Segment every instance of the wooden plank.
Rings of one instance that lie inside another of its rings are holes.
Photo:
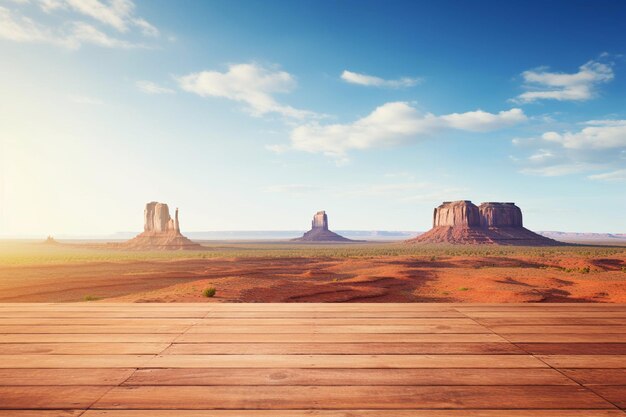
[[[189,326],[201,322],[201,319],[179,318],[128,318],[124,317],[114,318],[87,317],[83,316],[81,317],[67,317],[63,318],[45,317],[23,318],[0,318],[0,325],[22,326],[45,325],[82,325],[115,326],[119,325],[128,326]]]
[[[623,326],[626,321],[626,317],[612,317],[614,318],[600,317],[593,318],[587,317],[526,317],[521,313],[518,317],[482,318],[475,318],[475,321],[482,325],[489,327],[496,326],[544,326],[549,325],[564,326],[562,325],[575,326],[598,325],[606,326],[619,325]]]
[[[202,311],[169,311],[165,310],[159,311],[146,311],[138,310],[116,311],[112,310],[92,311],[36,311],[29,310],[23,311],[4,311],[0,310],[0,316],[6,319],[17,318],[82,318],[86,317],[103,319],[108,318],[178,318],[182,319],[187,318],[191,319],[196,318],[202,318],[206,316],[208,312]]]
[[[546,366],[543,362],[531,356],[521,355],[164,355],[155,357],[143,367],[176,368],[541,368]],[[0,355],[0,367],[4,363]]]
[[[81,417],[300,417],[304,416],[317,417],[625,417],[623,411],[615,410],[514,410],[505,410],[375,410],[240,410],[206,410],[202,411],[186,410],[87,410]],[[39,417],[29,415],[23,417]]]
[[[560,369],[560,371],[569,378],[583,385],[626,385],[626,371],[623,369]]]
[[[310,326],[293,326],[289,325],[263,326],[194,326],[187,332],[192,334],[197,333],[263,333],[261,334],[271,333],[275,334],[282,333],[298,334],[335,333],[343,334],[350,333],[392,333],[399,334],[422,333],[491,333],[488,329],[482,326],[475,324],[464,324],[460,325],[424,325],[406,326],[384,325],[355,325],[345,326],[341,325],[331,326],[324,326],[320,325]]]
[[[550,368],[534,369],[447,369],[443,371],[439,369],[314,369],[288,368],[266,369],[236,369],[185,368],[181,369],[159,368],[157,369],[140,369],[127,380],[124,385],[239,385],[276,385],[287,386],[334,385],[489,385],[571,385],[576,384],[558,372]]]
[[[306,318],[314,319],[319,318],[421,318],[466,318],[467,316],[455,310],[447,310],[429,311],[425,310],[419,311],[405,311],[401,312],[391,311],[324,311],[326,312],[318,311],[225,311],[213,311],[209,312],[207,318]]]
[[[465,312],[463,314],[468,317],[475,318],[518,318],[521,316],[529,318],[626,318],[626,311],[601,310],[585,311],[522,311],[513,310],[509,311],[487,311]]]
[[[592,390],[598,394],[603,398],[609,401],[618,407],[622,409],[626,409],[626,386],[611,386],[593,385]]]
[[[557,368],[626,368],[626,355],[541,355],[537,357],[551,366]]]
[[[538,355],[577,355],[575,354],[588,355],[611,354],[626,355],[626,343],[522,343],[515,345],[531,354]]]
[[[490,326],[489,328],[498,334],[537,333],[546,333],[550,334],[567,333],[590,334],[603,334],[609,332],[612,334],[626,334],[626,325],[618,326],[620,325],[603,326],[591,325],[583,326],[585,325],[575,326],[566,325],[558,326],[532,326],[520,325],[518,326]]]
[[[13,325],[4,325],[0,327],[0,334],[25,334],[48,333],[62,334],[67,333],[87,333],[91,334],[106,333],[116,333],[120,334],[127,333],[134,334],[149,333],[153,334],[166,333],[183,333],[189,326],[169,326],[165,325],[153,326],[127,325],[103,326],[93,325],[95,326],[83,325],[59,325],[61,326],[45,325],[38,326],[34,325],[25,326]]]
[[[83,415],[84,411],[82,410],[0,410],[0,417],[77,417]]]
[[[162,354],[270,354],[274,355],[307,354],[524,354],[527,353],[512,344],[506,343],[261,343],[174,343]],[[0,353],[3,347],[0,343]]]
[[[311,326],[320,327],[341,325],[344,326],[352,326],[356,325],[365,326],[420,326],[424,325],[433,326],[448,326],[467,325],[476,326],[475,321],[469,318],[220,318],[209,317],[197,321],[197,327],[208,326],[287,326]],[[624,321],[618,324],[624,324]]]
[[[123,368],[109,369],[103,368],[81,369],[70,369],[64,368],[62,369],[0,369],[0,385],[5,386],[11,385],[13,386],[24,385],[28,386],[37,385],[63,386],[68,385],[103,385],[108,386],[119,385],[131,376],[136,368]]]
[[[155,357],[152,355],[0,355],[0,368],[135,368],[144,366],[151,359]]]
[[[253,334],[235,333],[228,334],[208,333],[186,333],[179,336],[176,341],[182,343],[273,343],[277,342],[296,343],[396,343],[400,340],[405,343],[474,342],[507,342],[504,338],[497,335],[488,333],[474,334],[404,334],[400,336],[396,334],[373,333],[331,334],[308,334],[304,333],[296,334],[265,334],[257,333]]]
[[[547,334],[543,333],[531,334],[518,333],[512,334],[502,333],[501,336],[512,343],[626,343],[626,334],[602,334],[598,333],[594,334],[558,334]]]
[[[120,386],[112,389],[93,405],[94,409],[316,409],[362,408],[367,409],[450,409],[500,408],[507,409],[609,409],[613,406],[584,388],[576,386],[435,386],[290,386],[247,386],[243,387],[225,386]]]
[[[72,409],[87,408],[94,402],[107,392],[111,388],[104,386],[0,386],[0,409]]]
[[[21,354],[94,354],[98,355],[103,354],[157,354],[162,352],[171,345],[166,343],[82,343],[24,343],[18,344],[0,343],[0,355]]]
[[[98,343],[102,342],[123,343],[167,343],[172,342],[180,335],[176,334],[87,334],[48,334],[42,333],[40,334],[0,334],[0,344],[5,343],[70,343],[79,342]]]

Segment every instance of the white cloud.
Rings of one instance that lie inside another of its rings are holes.
[[[600,121],[596,120],[587,122],[588,126],[577,132],[570,132],[558,133],[553,131],[544,133],[542,137],[545,141],[557,143],[566,148],[573,149],[603,149],[626,148],[626,120],[614,120]]]
[[[24,15],[19,9],[10,10],[4,7],[0,7],[0,38],[22,43],[39,43],[53,45],[75,50],[85,43],[110,48],[123,48],[144,47],[141,44],[112,36],[92,24],[75,18],[89,17],[106,26],[113,28],[121,33],[127,33],[132,28],[136,28],[144,35],[154,36],[158,35],[158,30],[145,20],[134,15],[134,3],[129,0],[112,0],[107,3],[96,0],[39,0],[38,3],[43,10],[58,19],[56,23],[44,24]],[[74,16],[66,20],[60,16],[57,11],[73,12]]]
[[[554,153],[549,150],[543,149],[539,149],[538,152],[532,155],[528,158],[531,161],[537,162],[542,161],[548,160],[555,157]]]
[[[138,89],[145,93],[150,94],[172,94],[175,92],[172,89],[160,86],[154,82],[143,80],[138,80],[135,84]]]
[[[78,47],[84,43],[96,45],[111,48],[132,48],[140,46],[124,40],[113,38],[89,24],[81,22],[74,22],[71,35],[66,39],[76,47]]]
[[[399,79],[392,80],[388,80],[378,77],[344,70],[341,75],[341,78],[345,81],[349,83],[367,86],[384,87],[393,88],[412,87],[423,81],[419,78],[403,77]]]
[[[127,33],[132,26],[136,27],[140,29],[144,35],[157,36],[159,32],[156,28],[144,19],[134,15],[135,5],[132,0],[110,0],[106,3],[99,0],[40,0],[41,6],[44,11],[50,12],[62,9],[73,11],[96,20],[115,29],[120,32]]]
[[[524,86],[529,90],[516,97],[513,101],[527,103],[547,99],[562,101],[582,101],[592,99],[595,95],[595,89],[598,84],[605,83],[614,78],[613,70],[611,65],[592,60],[579,67],[579,71],[575,73],[564,73],[550,72],[544,69],[531,70],[523,72]]]
[[[590,175],[588,178],[592,180],[607,181],[613,182],[614,181],[626,181],[626,169],[619,169],[617,170],[600,174]]]
[[[522,169],[521,172],[528,175],[534,175],[551,177],[567,175],[585,172],[592,170],[602,168],[596,164],[592,164],[580,162],[572,162],[570,163],[562,163],[551,165],[536,167],[531,167]]]
[[[534,151],[528,156],[519,159],[526,166],[521,169],[522,173],[535,175],[556,176],[603,170],[607,172],[588,176],[594,180],[616,181],[620,179],[626,159],[626,120],[592,120],[581,124],[585,126],[577,130],[560,132],[552,131],[546,132],[536,138],[518,139],[514,142],[517,146],[524,145]]]
[[[411,139],[416,139],[427,136],[442,129],[456,129],[470,131],[487,131],[510,126],[525,121],[526,117],[520,109],[513,109],[495,114],[478,111],[438,116],[431,113],[422,114],[416,109],[405,102],[390,102],[377,108],[367,116],[348,124],[332,124],[324,125],[314,122],[296,127],[291,134],[291,144],[294,149],[315,153],[323,153],[330,156],[344,158],[347,151],[354,150],[394,146]]]
[[[205,97],[221,97],[247,104],[247,109],[253,116],[261,116],[270,113],[276,113],[286,117],[298,119],[318,116],[313,112],[296,109],[290,106],[279,104],[275,99],[273,95],[277,93],[288,93],[296,87],[296,80],[292,75],[284,71],[270,69],[254,63],[247,64],[233,64],[229,66],[227,72],[209,71],[204,71],[193,73],[177,78],[178,83],[183,90]]]
[[[479,132],[488,131],[514,125],[528,119],[520,108],[514,108],[507,111],[501,111],[496,114],[485,112],[480,110],[463,113],[455,113],[439,117],[450,125],[448,126],[456,129]]]

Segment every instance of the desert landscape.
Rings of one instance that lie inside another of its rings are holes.
[[[15,242],[3,241],[0,246],[0,302],[72,302],[85,300],[143,302],[626,302],[626,247],[580,246],[539,247],[456,245],[412,245],[404,243],[313,244],[305,245],[288,242],[231,242],[203,243],[202,250],[182,251],[129,251],[87,247],[83,244],[45,244],[38,242]],[[207,298],[202,293],[208,286],[216,289],[215,297]]]
[[[0,417],[626,417],[626,0],[63,0],[0,0]]]

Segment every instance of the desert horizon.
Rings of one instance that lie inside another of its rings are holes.
[[[0,0],[0,417],[626,417],[626,0]]]

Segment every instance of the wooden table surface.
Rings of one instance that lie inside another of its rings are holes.
[[[161,304],[91,303],[63,304],[0,304],[0,416],[33,417],[83,416],[88,417],[359,417],[626,417],[626,305],[606,304]]]

